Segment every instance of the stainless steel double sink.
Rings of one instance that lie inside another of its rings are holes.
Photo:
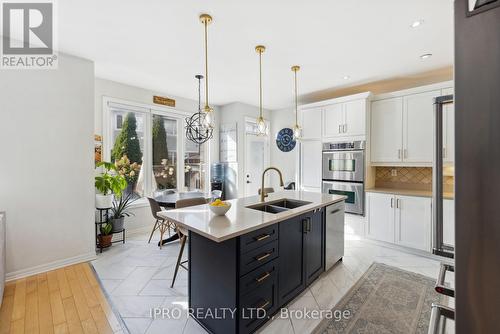
[[[313,203],[311,202],[304,201],[292,199],[284,199],[280,199],[269,202],[264,203],[260,203],[248,206],[247,208],[261,211],[269,213],[275,214],[299,207]]]

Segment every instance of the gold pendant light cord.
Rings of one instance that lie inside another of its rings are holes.
[[[205,83],[206,81],[205,88],[205,109],[207,110],[209,109],[208,100],[209,93],[208,78],[208,39],[207,28],[208,22],[206,19],[204,23],[205,33]]]
[[[259,52],[259,76],[260,94],[260,115],[261,119],[263,117],[262,104],[262,52]]]
[[[294,75],[295,91],[295,121],[296,119],[295,125],[297,128],[298,124],[298,105],[297,88],[297,71],[294,71]]]

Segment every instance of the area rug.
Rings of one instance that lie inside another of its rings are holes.
[[[337,315],[323,320],[314,331],[315,334],[352,333],[427,333],[430,317],[432,302],[445,303],[444,297],[434,291],[435,279],[379,263],[373,263],[367,271],[332,310]]]

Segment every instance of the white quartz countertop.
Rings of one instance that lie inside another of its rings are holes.
[[[255,196],[236,199],[226,201],[231,203],[231,207],[225,216],[216,216],[209,209],[208,204],[158,212],[158,215],[176,223],[187,229],[203,236],[217,242],[221,242],[302,214],[309,211],[336,203],[345,200],[345,196],[300,191],[286,190],[281,192],[271,193],[264,201],[270,204],[281,199],[288,199],[306,201],[311,203],[299,207],[275,214],[248,208],[246,207],[260,203],[260,196]]]

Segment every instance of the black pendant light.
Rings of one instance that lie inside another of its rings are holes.
[[[198,102],[198,111],[191,116],[186,118],[186,135],[187,139],[195,143],[200,144],[204,143],[213,137],[213,128],[206,126],[207,121],[206,120],[207,114],[201,110],[201,81],[204,77],[201,75],[196,75],[195,77],[198,81],[198,93],[199,97]]]

